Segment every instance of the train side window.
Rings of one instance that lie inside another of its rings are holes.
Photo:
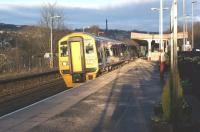
[[[110,55],[109,49],[107,48],[105,48],[106,56],[109,57]]]
[[[86,53],[89,54],[94,53],[94,50],[93,45],[87,45],[86,48]]]
[[[114,47],[111,48],[111,49],[113,53],[113,56],[117,56],[116,48]]]
[[[60,49],[61,53],[61,57],[65,57],[68,56],[68,47],[66,46],[61,46]]]
[[[101,63],[102,63],[102,59],[103,57],[101,52],[102,52],[100,48],[99,47],[97,52],[98,56],[98,62]]]

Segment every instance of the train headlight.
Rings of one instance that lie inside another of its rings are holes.
[[[94,64],[95,62],[95,60],[86,60],[86,63],[89,64]]]
[[[63,62],[62,64],[63,66],[67,66],[68,64],[68,62]]]

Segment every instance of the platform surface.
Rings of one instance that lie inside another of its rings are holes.
[[[161,95],[161,85],[159,77],[158,66],[154,62],[149,62],[139,59],[134,62],[127,64],[121,68],[111,72],[92,81],[90,81],[78,87],[61,93],[55,96],[18,111],[4,117],[0,117],[0,132],[22,132],[26,131],[33,132],[119,132],[151,132],[150,119],[153,114],[153,106],[159,99]]]

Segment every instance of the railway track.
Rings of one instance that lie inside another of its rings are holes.
[[[0,101],[0,117],[10,113],[17,110],[35,103],[47,98],[55,95],[63,91],[68,90],[63,80],[59,77],[56,79],[52,80],[48,82],[43,83],[39,85],[35,86],[26,89],[16,90],[20,93],[15,93],[11,92],[11,94],[9,98],[4,99],[3,96],[1,96]],[[125,63],[122,64],[114,66],[112,70],[114,70],[124,65]],[[84,83],[75,83],[74,88],[79,86]],[[103,75],[108,73],[109,72],[105,72],[100,75],[100,76],[104,76]],[[25,91],[22,91],[23,90]]]
[[[39,101],[43,99],[53,95],[55,94],[63,91],[67,89],[66,88],[64,83],[62,79],[49,83],[48,83],[37,88],[33,88],[33,89],[23,93],[17,96],[15,96],[11,98],[8,100],[1,102],[0,105],[1,109],[0,110],[0,116],[7,114],[16,110],[22,108]]]

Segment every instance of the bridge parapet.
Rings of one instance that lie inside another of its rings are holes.
[[[140,40],[145,40],[149,39],[156,40],[160,40],[160,35],[159,34],[155,34],[141,33],[132,32],[131,35],[131,39]],[[188,32],[179,32],[178,35],[178,39],[188,38]],[[170,40],[171,38],[171,34],[163,34],[163,40]]]

